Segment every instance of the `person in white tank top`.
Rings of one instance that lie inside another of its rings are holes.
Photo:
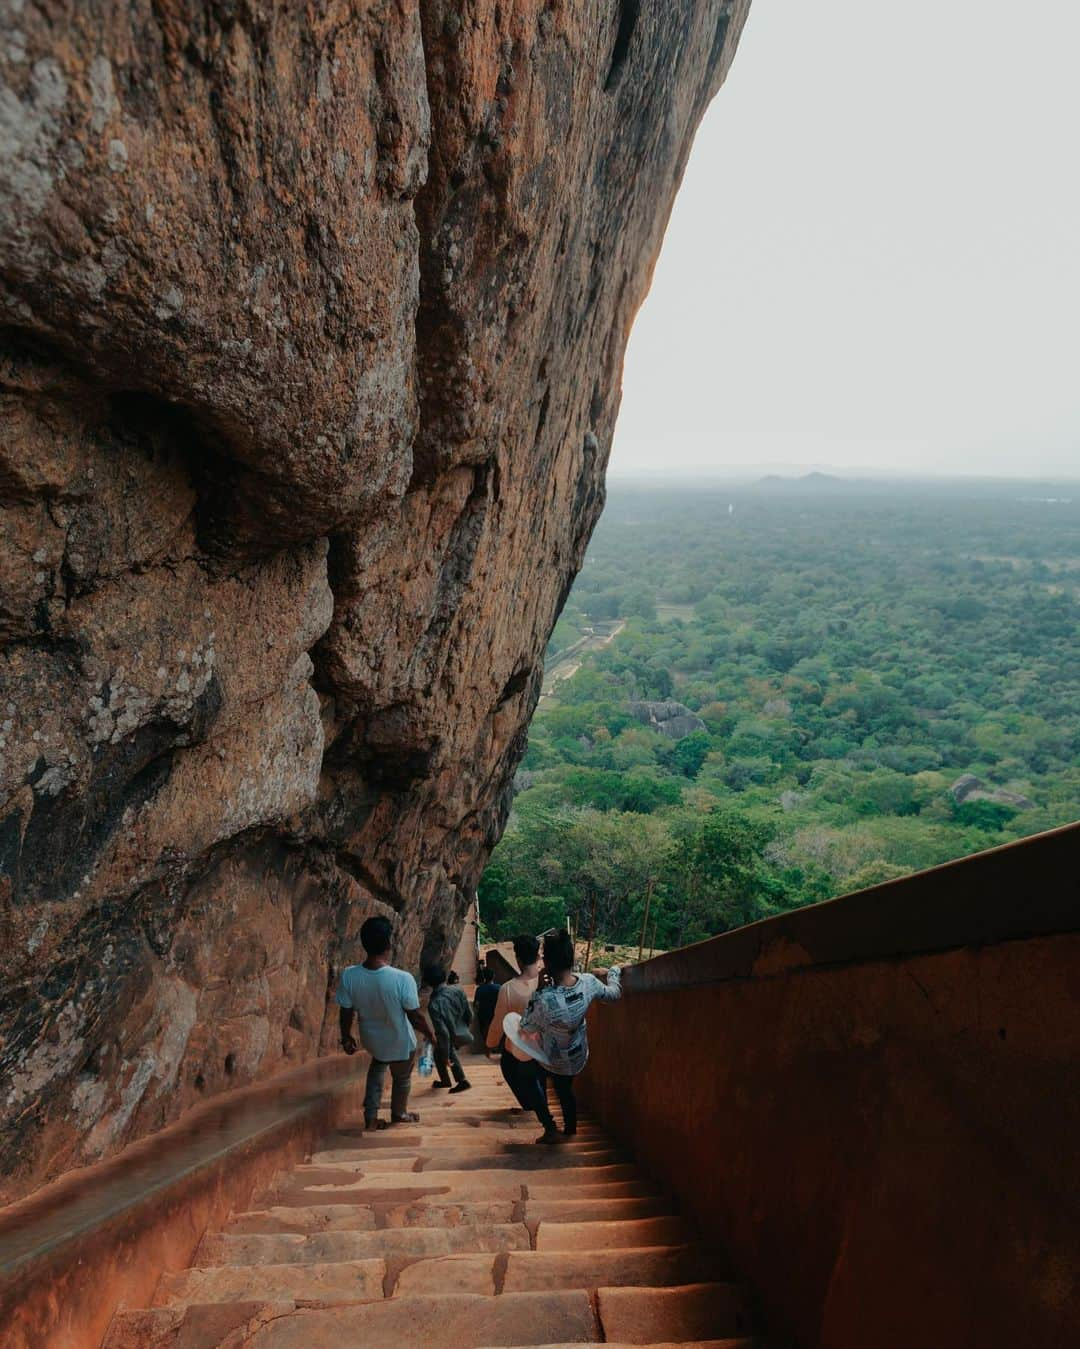
[[[494,1015],[486,1037],[487,1051],[501,1050],[500,1065],[503,1076],[522,1109],[531,1109],[520,1080],[520,1063],[528,1061],[528,1056],[507,1041],[503,1034],[503,1019],[508,1012],[523,1013],[538,986],[540,942],[534,936],[522,935],[514,939],[514,950],[520,971],[519,975],[501,985],[496,1003]]]

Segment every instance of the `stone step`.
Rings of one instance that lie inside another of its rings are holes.
[[[527,1116],[510,1115],[506,1109],[483,1108],[478,1110],[474,1108],[476,1103],[467,1100],[473,1093],[467,1093],[462,1097],[457,1097],[441,1114],[438,1107],[419,1111],[421,1118],[418,1124],[410,1127],[442,1127],[444,1123],[474,1127],[511,1127],[536,1130],[538,1125],[535,1115]],[[588,1126],[590,1121],[584,1121],[579,1117],[579,1132]],[[396,1129],[405,1129],[403,1124],[379,1132],[391,1133]],[[555,1113],[558,1108],[556,1103],[552,1108]],[[469,1103],[463,1107],[463,1100]]]
[[[483,1170],[553,1170],[567,1167],[629,1165],[626,1154],[613,1149],[578,1149],[559,1147],[543,1148],[530,1144],[502,1152],[495,1149],[455,1149],[449,1148],[374,1150],[365,1156],[332,1161],[314,1159],[296,1167],[292,1175],[305,1180],[316,1173],[325,1172],[329,1180],[367,1172],[456,1171]]]
[[[154,1301],[159,1307],[249,1299],[319,1303],[366,1302],[386,1296],[397,1298],[467,1292],[485,1295],[635,1285],[655,1289],[692,1283],[703,1276],[701,1257],[690,1247],[563,1252],[511,1251],[508,1256],[491,1253],[460,1254],[414,1258],[408,1255],[336,1261],[201,1267],[162,1277]]]
[[[671,1216],[671,1203],[663,1197],[623,1198],[593,1198],[558,1200],[513,1198],[505,1201],[459,1200],[437,1196],[408,1203],[393,1205],[334,1204],[305,1207],[275,1207],[241,1213],[231,1219],[225,1231],[230,1234],[306,1234],[343,1231],[373,1231],[377,1228],[436,1228],[537,1221],[549,1226],[564,1223],[590,1225]],[[602,1239],[595,1244],[602,1248]]]
[[[520,1120],[492,1121],[487,1124],[462,1124],[449,1120],[432,1124],[396,1125],[391,1129],[367,1130],[337,1129],[317,1141],[320,1148],[385,1148],[414,1147],[430,1139],[470,1140],[480,1143],[494,1139],[505,1139],[514,1143],[521,1143],[539,1132],[539,1122],[533,1114],[523,1114]],[[576,1139],[585,1143],[609,1143],[612,1135],[588,1125],[578,1125]]]
[[[698,1281],[707,1275],[699,1251],[689,1246],[675,1247],[659,1247],[562,1252],[529,1252],[511,1253],[507,1262],[503,1292],[525,1292],[561,1288],[597,1288],[601,1286],[642,1285],[653,1288],[683,1285]]]
[[[533,1144],[540,1131],[539,1122],[532,1116],[522,1124],[506,1126],[494,1123],[487,1127],[464,1124],[420,1126],[414,1131],[406,1132],[403,1126],[370,1133],[360,1132],[354,1135],[337,1133],[320,1139],[317,1146],[318,1153],[342,1152],[348,1156],[366,1154],[376,1150],[419,1149],[426,1146],[467,1147],[487,1147],[494,1150],[503,1145],[527,1146]],[[613,1146],[611,1137],[602,1132],[579,1128],[577,1134],[564,1142],[563,1147],[581,1147]]]
[[[200,1268],[165,1274],[160,1279],[153,1301],[153,1306],[183,1306],[198,1303],[225,1303],[241,1301],[302,1301],[322,1303],[365,1302],[383,1298],[386,1275],[386,1260],[377,1258],[310,1266],[289,1264],[256,1266]]]
[[[270,1207],[234,1215],[226,1230],[231,1234],[267,1234],[286,1233],[301,1234],[342,1231],[371,1231],[379,1227],[399,1228],[454,1227],[476,1224],[510,1223],[524,1217],[524,1202],[518,1197],[503,1201],[464,1201],[431,1199],[396,1205],[375,1206],[362,1204],[314,1205],[307,1207]]]
[[[686,1245],[694,1241],[694,1232],[684,1220],[675,1216],[659,1216],[633,1220],[562,1222],[541,1221],[536,1232],[535,1250],[540,1251],[593,1251],[629,1247],[668,1246]]]
[[[520,1155],[537,1151],[538,1124],[529,1131],[512,1135],[479,1136],[476,1130],[462,1131],[452,1138],[434,1130],[410,1142],[380,1135],[367,1142],[345,1147],[321,1148],[310,1155],[306,1165],[324,1165],[371,1164],[374,1158],[456,1153],[468,1157]],[[606,1139],[573,1137],[564,1141],[554,1150],[559,1155],[590,1156],[619,1151]]]
[[[496,1202],[512,1202],[522,1199],[525,1193],[519,1175],[502,1173],[496,1178],[472,1172],[455,1175],[452,1183],[446,1179],[445,1173],[402,1173],[366,1174],[353,1180],[345,1178],[339,1183],[309,1184],[290,1176],[283,1177],[259,1202],[264,1207],[304,1207],[353,1204],[388,1206],[405,1204],[430,1198]]]
[[[568,1289],[594,1289],[601,1285],[633,1283],[655,1288],[682,1285],[703,1277],[702,1265],[697,1253],[687,1248],[655,1248],[640,1250],[558,1253],[514,1252],[500,1260],[487,1255],[461,1255],[417,1260],[390,1271],[387,1294],[397,1298],[465,1291],[488,1295]]]
[[[602,1336],[588,1293],[573,1290],[543,1293],[507,1294],[497,1298],[465,1293],[405,1298],[323,1308],[297,1308],[292,1301],[269,1302],[265,1300],[123,1312],[115,1317],[102,1349],[217,1349],[226,1344],[232,1349],[402,1349],[426,1344],[451,1349],[499,1349],[542,1341],[570,1345],[598,1342]]]
[[[361,1124],[339,1126],[323,1140],[326,1146],[334,1146],[340,1142],[373,1141],[383,1138],[401,1137],[415,1131],[437,1126],[440,1133],[446,1130],[491,1133],[509,1131],[536,1130],[537,1120],[534,1112],[517,1109],[503,1108],[495,1113],[494,1117],[472,1117],[468,1114],[441,1115],[434,1123],[431,1118],[425,1123],[423,1117],[418,1124],[398,1125],[380,1131],[368,1131]],[[578,1131],[581,1136],[606,1136],[600,1125],[579,1114]]]
[[[530,1192],[551,1191],[550,1197],[559,1197],[556,1191],[564,1190],[578,1198],[605,1195],[612,1197],[632,1197],[652,1191],[635,1166],[619,1164],[600,1167],[561,1167],[484,1170],[460,1169],[442,1171],[404,1172],[383,1171],[358,1173],[354,1177],[325,1168],[301,1168],[281,1179],[263,1200],[266,1205],[323,1204],[358,1202],[404,1202],[439,1193],[472,1199],[511,1199],[523,1196],[522,1186]],[[612,1185],[644,1187],[619,1194],[610,1191]]]
[[[545,1223],[586,1223],[629,1220],[672,1215],[673,1203],[663,1195],[642,1193],[639,1197],[605,1197],[586,1195],[581,1197],[550,1199],[546,1196],[526,1199],[524,1216],[527,1221],[540,1220]]]
[[[373,1231],[326,1231],[309,1234],[208,1234],[200,1244],[192,1265],[196,1267],[337,1263],[398,1256],[427,1257],[466,1253],[529,1251],[530,1242],[529,1230],[520,1223],[398,1227]]]
[[[655,1345],[669,1341],[684,1343],[726,1336],[736,1338],[747,1333],[749,1320],[740,1291],[733,1284],[709,1282],[676,1287],[604,1287],[597,1291],[597,1304],[605,1341],[639,1345]]]
[[[555,1198],[567,1190],[579,1203],[605,1199],[658,1198],[655,1186],[644,1179],[591,1183],[579,1182],[564,1186],[538,1185],[530,1178],[528,1185],[522,1185],[517,1177],[495,1179],[473,1172],[455,1178],[452,1184],[437,1173],[406,1174],[376,1178],[366,1177],[356,1185],[345,1187],[313,1187],[287,1185],[264,1196],[261,1202],[267,1207],[319,1207],[351,1204],[389,1206],[407,1205],[426,1200],[511,1202],[524,1198]]]

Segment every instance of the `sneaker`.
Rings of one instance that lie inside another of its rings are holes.
[[[468,1080],[463,1080],[449,1089],[451,1094],[462,1092],[471,1088],[471,1084]]]
[[[562,1136],[556,1130],[546,1130],[542,1135],[534,1141],[538,1144],[549,1145],[559,1145],[563,1140]]]

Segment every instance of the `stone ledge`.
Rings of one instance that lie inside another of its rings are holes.
[[[650,960],[625,972],[623,986],[628,993],[660,992],[742,979],[774,978],[819,967],[895,958],[1080,930],[1080,822],[747,926]]]
[[[238,1089],[199,1106],[171,1126],[133,1144],[106,1162],[71,1173],[0,1212],[0,1318],[13,1349],[38,1349],[61,1344],[67,1349],[99,1345],[114,1311],[121,1305],[149,1302],[160,1273],[186,1268],[206,1230],[222,1225],[232,1210],[244,1208],[277,1171],[295,1166],[326,1130],[359,1110],[359,1089],[367,1064],[366,1056],[323,1058],[265,1082]]]

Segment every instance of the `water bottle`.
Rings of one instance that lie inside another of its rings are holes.
[[[430,1041],[426,1041],[423,1048],[418,1061],[418,1071],[420,1076],[425,1077],[429,1077],[432,1073],[434,1069],[434,1061],[433,1048]]]

